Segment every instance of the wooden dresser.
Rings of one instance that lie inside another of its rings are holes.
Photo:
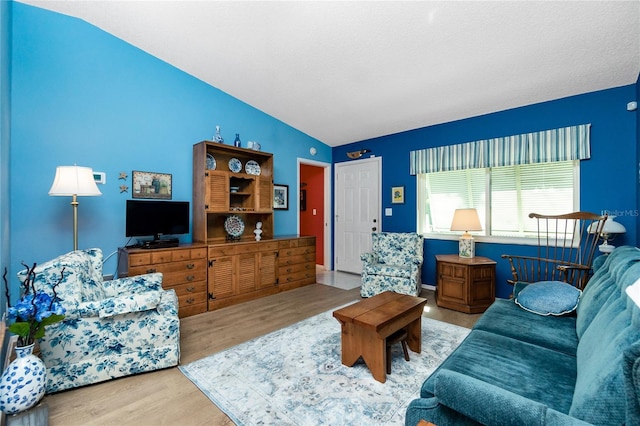
[[[157,249],[119,248],[119,276],[131,276],[155,272],[163,272],[163,289],[175,289],[179,299],[179,316],[184,317],[207,311],[207,246],[203,244],[187,244],[175,248]]]
[[[315,237],[301,237],[297,238],[285,239],[279,241],[278,271],[278,281],[281,291],[295,288],[316,282],[315,260],[316,252],[316,242]]]

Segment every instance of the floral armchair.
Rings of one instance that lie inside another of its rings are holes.
[[[361,259],[364,263],[362,273],[361,297],[369,297],[385,291],[390,291],[415,296],[419,295],[421,288],[421,269],[423,261],[423,237],[416,233],[381,233],[372,233],[372,252],[362,254]]]
[[[45,337],[39,341],[41,357],[47,368],[47,394],[115,378],[177,365],[180,357],[180,336],[178,312],[178,300],[174,290],[162,290],[162,274],[156,273],[103,281],[102,270],[102,252],[99,248],[71,252],[35,267],[35,288],[53,295],[52,286],[59,280],[64,267],[63,279],[56,288],[56,293],[66,310],[65,320],[46,327]],[[26,271],[22,271],[17,274],[22,283],[26,277]]]

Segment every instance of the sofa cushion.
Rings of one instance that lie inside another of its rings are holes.
[[[103,254],[100,248],[93,248],[83,251],[87,254],[89,262],[88,269],[88,277],[81,282],[82,295],[83,301],[87,302],[104,300],[107,297],[106,292],[102,285],[103,279],[102,270]]]
[[[515,303],[522,308],[530,312],[543,316],[552,315],[558,316],[568,314],[576,309],[582,292],[578,289],[566,283],[558,281],[541,281],[529,285],[519,292],[515,299]]]
[[[89,255],[83,251],[73,251],[36,266],[34,273],[35,273],[34,284],[37,290],[42,290],[53,297],[53,292],[52,285],[56,283],[62,276],[62,281],[56,286],[55,293],[62,301],[63,305],[78,304],[82,299],[82,282],[88,279],[90,274],[89,269]],[[22,284],[27,277],[25,270],[18,272],[17,276]]]
[[[630,266],[640,261],[640,249],[628,246],[622,246],[615,249],[611,254],[607,256],[603,264],[597,268],[593,276],[589,281],[583,292],[577,311],[576,331],[579,338],[583,335],[597,314],[610,298],[615,297],[620,297],[620,293],[617,287],[623,274],[627,271]]]
[[[512,299],[497,299],[478,320],[473,328],[486,331],[526,342],[575,356],[578,340],[575,330],[576,317],[572,315],[562,316],[548,316],[534,315],[516,305]]]
[[[435,396],[435,384],[439,370],[445,369],[460,373],[541,403],[563,413],[568,413],[576,378],[576,366],[575,357],[518,340],[480,330],[474,329],[461,344],[424,383],[421,390],[421,396],[426,398]]]
[[[381,232],[372,234],[372,250],[378,257],[378,262],[398,265],[422,262],[423,243],[423,239],[421,235],[416,233],[391,233]]]
[[[640,278],[640,263],[636,263],[620,274],[618,280],[615,284],[616,291],[593,319],[579,341],[577,353],[577,364],[578,374],[570,414],[585,421],[596,424],[621,424],[625,422],[626,414],[629,404],[624,383],[625,352],[633,345],[640,341],[640,310],[626,293],[626,288]]]
[[[411,278],[412,272],[410,266],[402,265],[376,264],[367,264],[364,268],[366,274],[375,275],[380,275],[392,277],[407,278],[407,279]]]

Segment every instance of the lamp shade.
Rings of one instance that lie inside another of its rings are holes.
[[[602,229],[601,234],[621,234],[626,232],[626,228],[620,223],[614,221],[616,216],[608,216]]]
[[[482,229],[478,214],[476,209],[472,208],[468,208],[464,209],[456,209],[454,215],[451,227],[451,231],[481,231]]]
[[[49,191],[49,195],[54,196],[99,196],[101,193],[96,184],[93,175],[93,170],[88,167],[83,167],[82,166],[57,166],[56,173],[53,183]]]

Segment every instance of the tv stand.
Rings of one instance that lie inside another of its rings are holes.
[[[179,247],[179,238],[163,238],[161,239],[157,239],[139,242],[139,247],[143,249],[151,249],[168,248]]]

